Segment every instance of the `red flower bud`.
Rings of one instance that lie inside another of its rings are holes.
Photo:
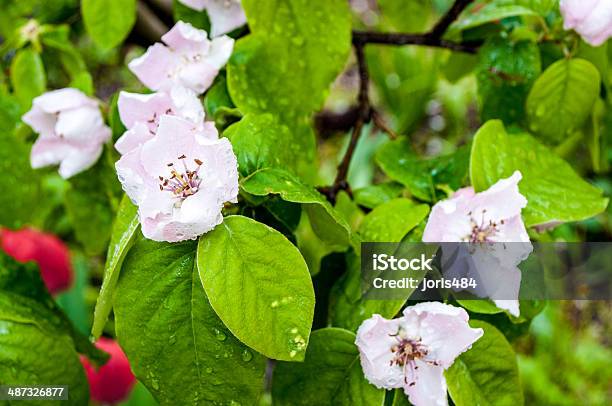
[[[92,399],[100,403],[109,404],[119,403],[127,398],[135,382],[135,378],[130,368],[129,362],[118,343],[114,340],[102,337],[95,343],[96,347],[108,353],[111,357],[106,364],[96,370],[84,356],[81,356],[81,362],[86,372],[90,388],[90,395]]]
[[[73,280],[73,273],[71,265],[69,251],[66,245],[59,239],[53,235],[28,228],[15,231],[6,229],[0,230],[0,242],[2,249],[16,260],[23,263],[30,261],[36,262],[40,268],[41,276],[49,291],[53,294],[60,292],[69,288]]]

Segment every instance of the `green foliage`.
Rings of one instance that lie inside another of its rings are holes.
[[[202,283],[212,306],[228,328],[242,341],[261,353],[271,358],[290,361],[299,361],[303,359],[310,333],[314,308],[314,293],[306,264],[298,250],[277,231],[253,220],[242,216],[230,216],[214,230],[199,239],[197,264]]]
[[[527,206],[523,211],[523,217],[528,227],[554,221],[576,221],[590,217],[602,211],[607,207],[608,199],[602,197],[601,190],[591,185],[580,178],[568,163],[526,133],[508,135],[500,121],[492,120],[483,125],[475,136],[470,161],[470,179],[477,192],[488,188],[500,179],[511,176],[514,171],[519,170],[523,177],[519,185],[520,192],[529,200]]]
[[[451,397],[457,406],[480,405],[520,405],[524,403],[519,377],[516,356],[512,348],[502,333],[493,326],[481,321],[475,320],[470,322],[470,326],[474,328],[480,328],[484,329],[484,335],[472,345],[471,349],[459,356],[451,367],[445,373],[447,379],[448,389]]]
[[[247,176],[260,169],[276,167],[295,172],[297,164],[300,160],[302,153],[300,145],[293,142],[290,129],[286,125],[281,124],[273,114],[248,114],[237,123],[225,131],[224,135],[231,140],[233,149],[237,157],[240,172],[243,176]]]
[[[31,48],[20,49],[15,56],[11,65],[11,81],[15,94],[21,105],[23,111],[28,110],[31,105],[33,98],[43,93],[46,87],[46,74],[40,54]]]
[[[351,231],[349,226],[341,215],[329,204],[325,198],[313,188],[302,183],[298,178],[283,170],[270,168],[259,170],[243,180],[240,187],[248,193],[260,196],[271,194],[279,194],[283,200],[302,204],[310,219],[312,227],[317,236],[330,245],[347,246],[351,240]]]
[[[102,333],[112,307],[113,297],[123,261],[126,255],[133,244],[139,227],[139,220],[137,214],[137,208],[125,194],[121,202],[115,218],[108,248],[103,281],[98,297],[94,314],[94,320],[92,328],[92,336],[98,338]]]
[[[364,241],[373,242],[400,242],[403,237],[423,220],[429,212],[429,206],[425,204],[416,204],[411,200],[403,198],[397,198],[388,201],[378,206],[364,218],[359,230],[360,235]]]
[[[480,62],[478,68],[478,89],[481,99],[481,115],[483,122],[492,119],[501,119],[505,124],[520,123],[524,121],[525,115],[524,105],[531,86],[541,71],[540,53],[536,44],[529,41],[512,42],[510,38],[494,37],[485,44],[480,50]]]
[[[65,196],[65,208],[74,228],[77,239],[84,247],[88,254],[98,254],[105,251],[110,237],[114,213],[113,206],[116,202],[115,194],[117,186],[112,169],[102,160],[91,169],[75,176],[70,179],[70,187]]]
[[[596,68],[588,61],[579,58],[558,61],[549,67],[544,72],[536,81],[528,97],[526,107],[529,120],[529,128],[535,133],[542,137],[545,142],[555,144],[561,143],[575,131],[580,129],[588,117],[599,94],[600,82],[600,75]]]
[[[336,328],[326,328],[313,332],[310,345],[304,362],[300,364],[280,362],[275,369],[272,392],[274,404],[283,405],[373,405],[382,403],[386,392],[377,389],[366,381],[360,368],[358,351],[354,344],[355,335],[348,331]]]
[[[10,191],[14,193],[4,193],[0,194],[0,215],[0,224],[10,228],[17,228],[31,222],[37,214],[35,209],[40,205],[41,190],[39,173],[30,168],[29,158],[30,148],[26,143],[9,133],[2,133],[0,137],[0,169],[4,175],[0,177],[0,189]]]
[[[315,151],[314,137],[310,125],[310,115],[320,107],[330,84],[344,66],[350,47],[350,16],[347,2],[340,0],[318,0],[314,1],[296,0],[281,1],[276,0],[266,2],[244,1],[243,5],[248,17],[251,34],[237,42],[231,59],[228,65],[228,87],[233,101],[242,113],[271,113],[278,116],[280,122],[293,128],[291,143],[302,152],[302,157],[298,163],[301,175],[310,173]]]
[[[134,373],[162,405],[209,403],[228,403],[232,400],[242,404],[256,404],[262,389],[265,364],[263,357],[244,346],[229,332],[210,305],[202,286],[195,262],[196,242],[190,242],[173,244],[156,242],[140,239],[130,251],[124,262],[122,275],[117,288],[114,306],[117,336],[130,361]]]
[[[413,152],[410,143],[406,138],[389,142],[381,147],[376,153],[376,162],[390,178],[405,185],[410,193],[418,199],[428,202],[437,200],[436,186],[449,187],[456,190],[464,184],[467,174],[469,155],[469,149],[465,147],[459,148],[455,153],[426,160],[420,158]]]
[[[87,31],[96,44],[103,48],[112,48],[116,46],[124,40],[130,32],[136,20],[136,0],[83,0],[81,3],[81,9],[84,23]]]

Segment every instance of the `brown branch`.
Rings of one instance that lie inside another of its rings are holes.
[[[455,51],[473,54],[477,52],[479,44],[473,43],[459,43],[435,37],[430,33],[422,34],[398,33],[386,33],[359,31],[353,31],[353,44],[371,44],[394,45],[419,45],[426,46],[449,49]]]
[[[475,0],[456,0],[449,10],[447,12],[438,22],[432,29],[429,34],[435,38],[442,38],[445,33],[450,25],[458,18],[461,13],[468,5]]]
[[[338,171],[333,185],[319,189],[321,193],[325,194],[328,200],[333,204],[339,191],[344,190],[351,194],[349,185],[347,181],[348,169],[364,124],[370,120],[371,116],[371,110],[368,93],[369,77],[364,50],[364,44],[355,44],[355,50],[359,72],[359,90],[357,116],[350,139],[349,144],[341,162],[338,167]]]

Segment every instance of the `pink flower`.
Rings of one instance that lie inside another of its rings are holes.
[[[594,46],[598,46],[604,43],[608,38],[612,37],[612,1],[608,0],[561,0],[560,5],[560,9],[563,16],[565,30],[573,29],[579,33],[585,41]]]
[[[168,90],[177,85],[188,88],[200,94],[208,89],[221,68],[225,65],[229,58],[233,49],[234,40],[226,36],[218,37],[209,42],[206,32],[195,28],[190,24],[180,21],[168,32],[162,36],[162,40],[166,45],[157,43],[147,49],[145,54],[129,63],[130,70],[149,88],[155,90]]]
[[[67,88],[48,92],[35,98],[31,109],[21,119],[40,135],[32,148],[31,155],[31,164],[33,168],[40,168],[46,166],[59,164],[59,174],[64,178],[68,178],[93,166],[103,151],[103,144],[111,138],[110,128],[105,125],[97,101],[88,97],[79,90],[71,88]]]
[[[117,404],[127,399],[136,381],[131,369],[128,359],[119,345],[116,341],[109,338],[101,337],[95,344],[96,347],[108,353],[110,357],[106,363],[98,369],[94,368],[86,357],[82,356],[80,358],[82,364],[85,370],[90,389],[90,395],[92,399],[101,404]]]
[[[446,277],[466,277],[475,279],[478,286],[462,290],[470,291],[480,297],[491,297],[499,308],[505,309],[517,317],[519,313],[518,297],[522,272],[516,266],[525,259],[532,249],[520,212],[527,205],[527,200],[519,193],[518,183],[523,176],[517,170],[510,178],[502,179],[485,191],[476,194],[472,187],[464,188],[456,192],[452,198],[438,202],[433,208],[424,231],[423,242],[448,243],[466,242],[471,244],[442,244],[443,252],[442,262]],[[494,244],[496,243],[514,243],[512,244]]]
[[[403,311],[403,316],[396,319],[388,320],[376,314],[362,323],[357,332],[356,344],[359,349],[362,368],[368,381],[377,387],[386,389],[403,388],[411,403],[416,406],[429,405],[447,405],[447,386],[444,373],[453,363],[457,356],[466,351],[484,334],[481,328],[471,328],[468,323],[469,316],[464,309],[437,302],[427,302],[408,307]]]
[[[206,9],[211,23],[211,34],[214,37],[227,33],[245,24],[246,22],[246,16],[239,0],[178,0],[183,4],[198,11]]]
[[[196,127],[201,127],[204,123],[204,111],[200,101],[193,91],[179,86],[172,88],[169,93],[161,92],[149,94],[140,94],[121,92],[118,101],[118,107],[120,116],[123,123],[128,129],[115,144],[116,149],[123,155],[153,137],[156,133],[160,117],[164,115],[175,115],[185,119],[190,122]]]
[[[238,182],[237,162],[230,143],[226,138],[219,139],[215,125],[207,121],[201,127],[194,126],[192,122],[176,116],[164,115],[160,117],[156,135],[123,155],[116,165],[118,176],[123,188],[131,199],[139,207],[139,216],[144,236],[153,240],[174,242],[195,238],[209,231],[222,222],[223,217],[221,212],[225,202],[237,202]]]

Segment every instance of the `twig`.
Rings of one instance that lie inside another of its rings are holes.
[[[341,162],[338,167],[338,171],[333,185],[318,189],[324,194],[331,203],[335,203],[336,197],[339,191],[344,190],[351,194],[349,185],[347,181],[348,169],[364,124],[370,120],[371,116],[371,110],[368,93],[369,77],[364,51],[364,44],[355,44],[355,50],[359,72],[359,88],[357,116],[350,139],[349,144]]]
[[[375,32],[353,31],[353,44],[372,44],[395,45],[419,45],[426,46],[449,49],[455,51],[469,53],[473,54],[477,52],[479,44],[469,43],[458,43],[432,36],[432,33],[420,34],[398,33],[383,33]]]
[[[449,10],[447,12],[438,22],[429,33],[431,37],[437,38],[441,38],[445,33],[450,25],[458,18],[461,13],[468,5],[475,0],[456,0]]]

